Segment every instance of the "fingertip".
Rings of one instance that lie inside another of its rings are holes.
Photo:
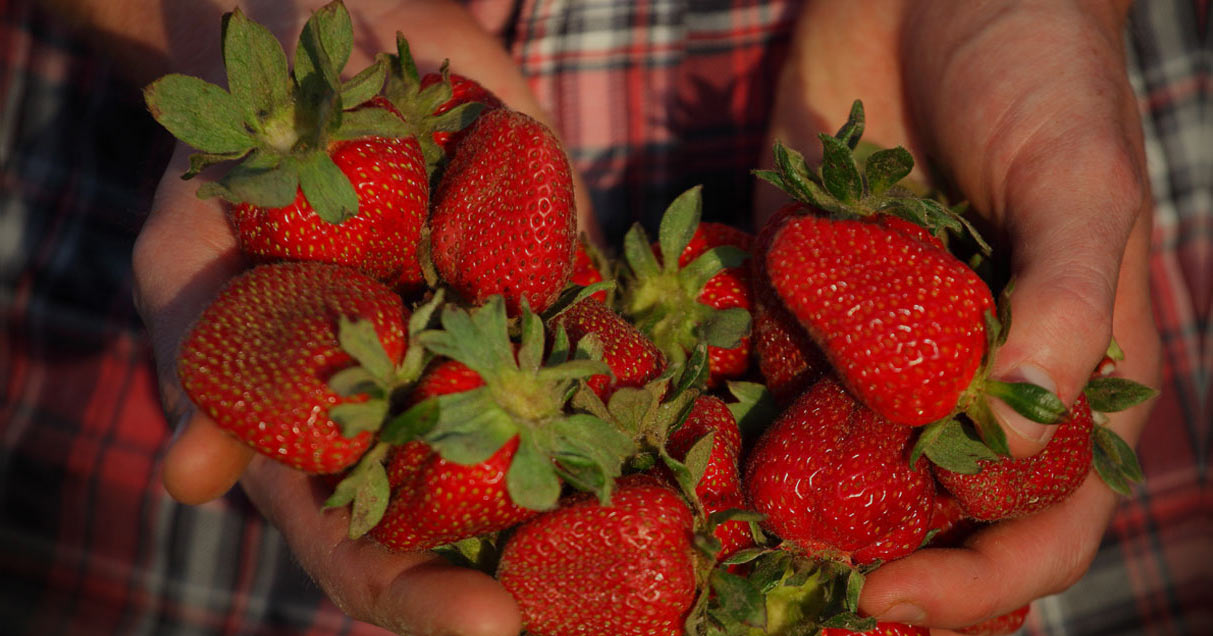
[[[400,574],[386,592],[377,611],[383,618],[379,623],[401,633],[438,634],[457,634],[461,636],[515,636],[522,631],[522,620],[515,600],[495,579],[481,572],[453,566],[437,557],[427,563],[413,567]]]
[[[162,481],[167,491],[175,500],[188,505],[198,505],[212,500],[226,493],[237,481],[255,454],[253,450],[220,428],[209,418],[195,412],[166,452],[163,466]]]

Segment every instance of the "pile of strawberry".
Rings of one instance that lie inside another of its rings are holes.
[[[163,77],[145,90],[152,115],[196,150],[187,178],[220,163],[231,167],[198,191],[228,201],[228,221],[250,266],[219,293],[181,344],[178,375],[191,399],[223,428],[269,457],[333,483],[329,507],[349,510],[351,538],[367,536],[394,550],[438,550],[457,562],[491,571],[519,602],[527,632],[538,635],[926,633],[856,615],[864,574],[924,547],[954,545],[983,523],[1031,514],[1066,498],[1094,468],[1121,493],[1141,474],[1130,448],[1100,422],[1101,415],[1150,398],[1151,390],[1101,372],[1071,409],[1039,387],[999,383],[986,376],[1010,317],[973,266],[988,249],[954,210],[901,184],[913,165],[904,149],[864,151],[860,104],[836,136],[822,135],[824,161],[813,169],[795,151],[776,145],[776,169],[757,174],[787,192],[791,201],[754,235],[702,219],[698,187],[672,201],[653,242],[638,225],[627,234],[618,260],[610,260],[577,238],[570,167],[558,140],[543,124],[512,110],[474,81],[447,71],[420,76],[404,41],[346,82],[339,79],[352,48],[351,20],[339,0],[317,11],[304,28],[291,64],[270,32],[235,11],[224,19],[225,89],[182,74]],[[1059,430],[1043,453],[1013,460],[987,402],[992,397]],[[1022,622],[1026,609],[970,633],[1006,633]]]

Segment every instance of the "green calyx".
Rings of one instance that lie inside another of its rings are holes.
[[[223,16],[222,47],[227,89],[191,76],[171,73],[144,88],[144,99],[153,117],[180,140],[197,149],[183,178],[191,178],[214,164],[235,163],[217,179],[198,188],[199,197],[219,197],[234,203],[247,203],[265,208],[290,205],[300,188],[321,219],[336,223],[358,213],[358,198],[352,186],[327,153],[331,142],[364,136],[405,137],[413,134],[403,121],[381,109],[348,110],[374,97],[383,86],[388,62],[382,57],[348,81],[341,81],[340,74],[350,56],[353,42],[351,18],[340,0],[335,0],[313,13],[300,34],[292,66],[274,34],[236,10]]]
[[[493,296],[481,306],[469,310],[449,305],[441,313],[441,328],[419,334],[416,341],[435,354],[461,362],[480,375],[486,385],[470,391],[440,396],[432,400],[436,415],[419,438],[435,448],[447,460],[466,465],[484,462],[515,436],[520,442],[507,475],[507,488],[513,500],[521,506],[544,511],[555,506],[560,495],[562,483],[596,493],[603,502],[608,502],[615,478],[621,474],[623,461],[634,452],[633,440],[603,418],[565,407],[586,377],[609,372],[606,365],[579,348],[571,350],[562,328],[554,336],[550,351],[546,351],[543,321],[525,306],[516,326],[517,343],[510,336],[511,328],[501,296]]]
[[[920,188],[905,180],[914,168],[914,159],[905,148],[874,149],[860,146],[865,120],[862,102],[855,99],[847,121],[835,135],[819,134],[823,152],[820,167],[812,169],[801,153],[777,141],[773,147],[775,170],[755,170],[754,175],[777,187],[797,201],[843,219],[855,219],[890,213],[921,226],[942,239],[948,231],[972,237],[983,252],[988,254],[990,249],[973,226],[962,215],[965,205],[949,207],[932,197],[919,195]]]
[[[623,311],[658,347],[672,363],[678,364],[686,360],[688,354],[699,343],[726,349],[735,348],[750,332],[750,314],[742,308],[715,309],[698,301],[699,296],[710,279],[723,270],[740,266],[749,256],[744,250],[729,246],[716,247],[706,251],[684,267],[679,267],[679,258],[693,237],[702,217],[701,186],[695,186],[677,197],[666,210],[659,226],[658,243],[660,258],[654,254],[649,238],[639,224],[633,226],[624,237],[625,271],[621,277]]]

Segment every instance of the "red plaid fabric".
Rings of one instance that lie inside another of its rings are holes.
[[[0,634],[342,634],[383,633],[344,617],[293,563],[283,540],[238,493],[199,508],[174,504],[159,485],[160,458],[170,433],[160,411],[148,347],[131,303],[130,249],[171,145],[143,110],[137,88],[117,81],[107,60],[74,41],[31,0],[0,0],[0,419]],[[1157,212],[1151,273],[1167,371],[1162,399],[1139,449],[1149,479],[1120,508],[1089,574],[1068,592],[1038,601],[1025,629],[1032,634],[1213,634],[1209,577],[1212,558],[1209,483],[1210,415],[1208,404],[1213,362],[1213,122],[1208,0],[1153,0],[1138,4],[1125,40],[1141,105]],[[616,241],[635,219],[652,229],[667,203],[689,186],[705,185],[708,218],[744,225],[753,186],[748,170],[758,163],[774,79],[797,9],[796,2],[709,1],[579,2],[469,0],[468,5],[505,42],[561,130],[576,168],[585,175],[607,236]]]

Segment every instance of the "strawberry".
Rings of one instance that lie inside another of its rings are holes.
[[[946,491],[938,490],[934,499],[933,508],[929,524],[929,531],[931,535],[927,545],[934,547],[954,547],[962,545],[966,538],[978,529],[982,524],[966,516],[958,501]]]
[[[735,518],[723,520],[712,529],[712,534],[720,543],[720,548],[715,555],[715,560],[719,562],[733,555],[738,551],[755,546],[755,540],[748,520]],[[726,495],[717,497],[705,497],[703,501],[704,511],[709,516],[731,510],[743,510],[747,508],[744,497],[739,490]]]
[[[340,266],[317,263],[284,263],[258,266],[231,280],[202,314],[185,339],[178,358],[178,372],[187,395],[220,426],[264,454],[308,473],[334,473],[354,463],[367,448],[372,438],[368,430],[345,436],[333,413],[341,404],[367,402],[369,395],[363,392],[344,397],[326,383],[340,371],[355,366],[355,358],[340,346],[339,320],[345,318],[370,324],[387,360],[393,364],[402,360],[406,347],[404,324],[406,312],[399,297],[383,285],[354,270]]]
[[[481,112],[504,107],[500,99],[476,81],[456,73],[447,73],[445,79],[450,84],[451,98],[436,107],[432,112],[432,116],[439,116],[449,112],[457,106],[464,104],[475,103],[482,105],[483,109]],[[457,141],[458,133],[447,130],[435,130],[433,137],[438,146],[445,150]],[[421,91],[444,82],[444,73],[429,73],[421,77],[419,84]]]
[[[518,437],[514,436],[483,462],[465,465],[443,459],[435,449],[422,441],[414,440],[394,448],[388,457],[387,475],[392,494],[383,518],[370,532],[371,536],[384,545],[395,550],[406,551],[430,549],[466,538],[506,529],[539,513],[513,503],[507,491],[507,473],[518,447]],[[470,391],[484,385],[483,379],[464,364],[453,360],[445,360],[432,365],[414,388],[410,400],[415,403],[439,396]]]
[[[828,371],[829,365],[824,355],[807,332],[786,308],[770,284],[766,270],[766,255],[776,232],[784,222],[802,212],[800,203],[789,203],[778,210],[762,227],[755,240],[750,265],[753,296],[753,345],[759,371],[777,403],[787,405]]]
[[[224,19],[223,40],[228,90],[187,75],[167,75],[145,88],[145,100],[153,116],[178,138],[201,152],[192,156],[186,179],[217,163],[241,162],[197,191],[200,197],[221,197],[232,204],[228,217],[242,250],[257,262],[280,260],[315,260],[348,265],[388,284],[416,285],[422,282],[417,247],[429,205],[429,178],[414,128],[389,109],[365,104],[381,87],[386,69],[382,59],[344,84],[336,81],[353,46],[349,16],[340,2],[332,2],[314,13],[301,32],[293,69],[288,69],[286,55],[271,33],[236,10]]]
[[[958,633],[970,636],[1004,636],[1016,633],[1023,625],[1030,610],[1031,605],[1025,605],[1011,612],[981,622],[974,625],[954,630]]]
[[[587,381],[591,389],[605,402],[618,387],[641,387],[659,375],[666,367],[665,357],[648,338],[608,306],[591,297],[580,301],[555,317],[551,323],[551,328],[563,327],[567,333],[571,344],[576,345],[589,334],[595,334],[602,346],[602,360],[610,370],[611,374],[600,374],[590,377]]]
[[[712,434],[711,448],[703,475],[696,486],[696,494],[705,501],[727,498],[740,498],[740,473],[738,465],[741,448],[741,439],[737,422],[726,404],[720,398],[706,394],[698,397],[682,425],[671,433],[666,443],[667,450],[674,459],[684,461],[693,445],[707,435]]]
[[[931,512],[933,485],[926,462],[907,463],[912,428],[890,422],[851,397],[836,380],[826,377],[790,405],[761,436],[748,456],[742,482],[753,510],[766,515],[764,527],[807,552],[852,559],[855,563],[866,563],[878,558],[889,560],[910,553],[922,543]]]
[[[569,165],[556,136],[538,121],[515,111],[497,108],[478,117],[452,150],[452,158],[440,180],[431,217],[432,258],[437,271],[447,285],[466,301],[480,305],[489,295],[502,294],[511,315],[516,315],[524,298],[534,311],[541,311],[553,302],[570,278],[576,239],[572,183]]]
[[[693,519],[690,509],[674,491],[649,476],[641,474],[622,478],[608,505],[581,493],[566,498],[557,510],[543,514],[519,527],[504,546],[496,577],[517,601],[527,633],[541,636],[580,634],[586,636],[679,635],[696,598],[696,552],[692,543]]]
[[[573,268],[571,275],[570,282],[577,285],[586,286],[601,282],[605,279],[592,253],[592,250],[584,236],[579,238],[575,250]],[[607,303],[607,295],[606,290],[599,290],[590,296],[601,303]]]
[[[671,361],[678,363],[686,359],[698,344],[707,343],[709,359],[708,386],[715,387],[727,379],[741,377],[748,369],[750,350],[749,340],[751,299],[748,268],[742,266],[752,239],[748,234],[717,223],[702,223],[701,187],[695,187],[680,195],[667,209],[661,221],[657,245],[651,245],[640,224],[634,225],[625,236],[624,253],[627,266],[620,279],[622,295],[622,312],[653,340]]]
[[[821,632],[821,636],[928,636],[930,632],[929,628],[900,623],[886,622],[878,622],[873,629],[857,632],[842,628],[826,628]]]
[[[1085,397],[1080,397],[1045,448],[1034,456],[1017,459],[1006,457],[977,460],[980,472],[973,474],[965,474],[934,465],[935,476],[946,490],[953,495],[966,515],[975,519],[987,521],[1024,516],[1048,507],[1068,497],[1085,479],[1091,468],[1093,452],[1093,425],[1092,412]]]

